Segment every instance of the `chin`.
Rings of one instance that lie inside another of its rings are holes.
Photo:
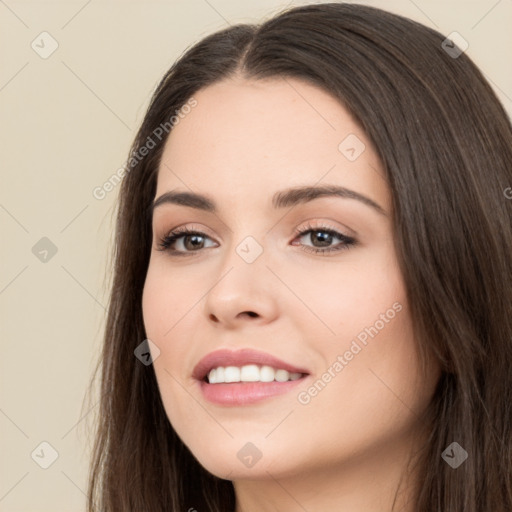
[[[275,449],[270,449],[271,455],[266,457],[264,453],[265,449],[259,450],[256,446],[249,442],[240,443],[231,439],[231,444],[225,445],[217,444],[217,449],[215,450],[201,448],[194,450],[189,449],[202,467],[216,477],[229,480],[248,479],[254,480],[267,479],[283,472],[289,473],[293,473],[293,469],[289,467],[289,463],[283,455],[277,454]],[[286,461],[288,467],[282,467],[282,461]]]

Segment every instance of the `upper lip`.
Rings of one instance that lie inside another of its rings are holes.
[[[194,368],[192,376],[198,380],[203,380],[210,370],[217,367],[238,366],[238,367],[250,364],[266,365],[279,369],[284,369],[291,373],[301,373],[308,374],[309,372],[303,368],[296,367],[286,362],[271,355],[251,349],[242,349],[234,351],[226,349],[221,349],[208,354],[199,361]]]

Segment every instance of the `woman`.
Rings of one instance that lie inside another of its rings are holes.
[[[413,21],[372,7],[331,3],[297,7],[258,25],[236,25],[201,40],[177,61],[160,82],[134,142],[119,200],[114,275],[102,360],[102,399],[89,488],[89,511],[187,510],[228,512],[321,510],[482,512],[512,510],[511,408],[512,398],[512,206],[507,191],[512,184],[512,129],[506,113],[480,72],[453,41]]]

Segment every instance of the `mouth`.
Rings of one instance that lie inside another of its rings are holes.
[[[199,385],[204,398],[209,401],[218,405],[246,405],[288,392],[303,382],[311,374],[308,370],[291,364],[268,354],[250,349],[244,349],[239,351],[221,350],[210,353],[197,364],[193,372],[193,377],[199,381]]]
[[[298,378],[297,374],[301,375],[311,373],[306,369],[294,365],[269,354],[251,349],[243,349],[235,351],[222,349],[210,353],[201,359],[196,365],[193,370],[192,376],[199,381],[214,379],[218,376],[219,382],[251,382],[258,381],[265,382],[289,380],[291,376],[293,381]]]

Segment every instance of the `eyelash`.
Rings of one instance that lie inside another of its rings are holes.
[[[321,254],[330,253],[348,249],[358,244],[354,238],[345,235],[327,226],[314,227],[308,224],[305,228],[295,230],[294,235],[297,238],[315,232],[322,232],[340,239],[342,243],[338,248],[314,248],[300,244],[301,249],[308,253]],[[186,228],[178,228],[170,232],[159,241],[157,250],[169,252],[172,256],[186,256],[200,251],[179,251],[169,248],[173,243],[182,237],[196,235],[203,237],[210,238],[204,233]]]

